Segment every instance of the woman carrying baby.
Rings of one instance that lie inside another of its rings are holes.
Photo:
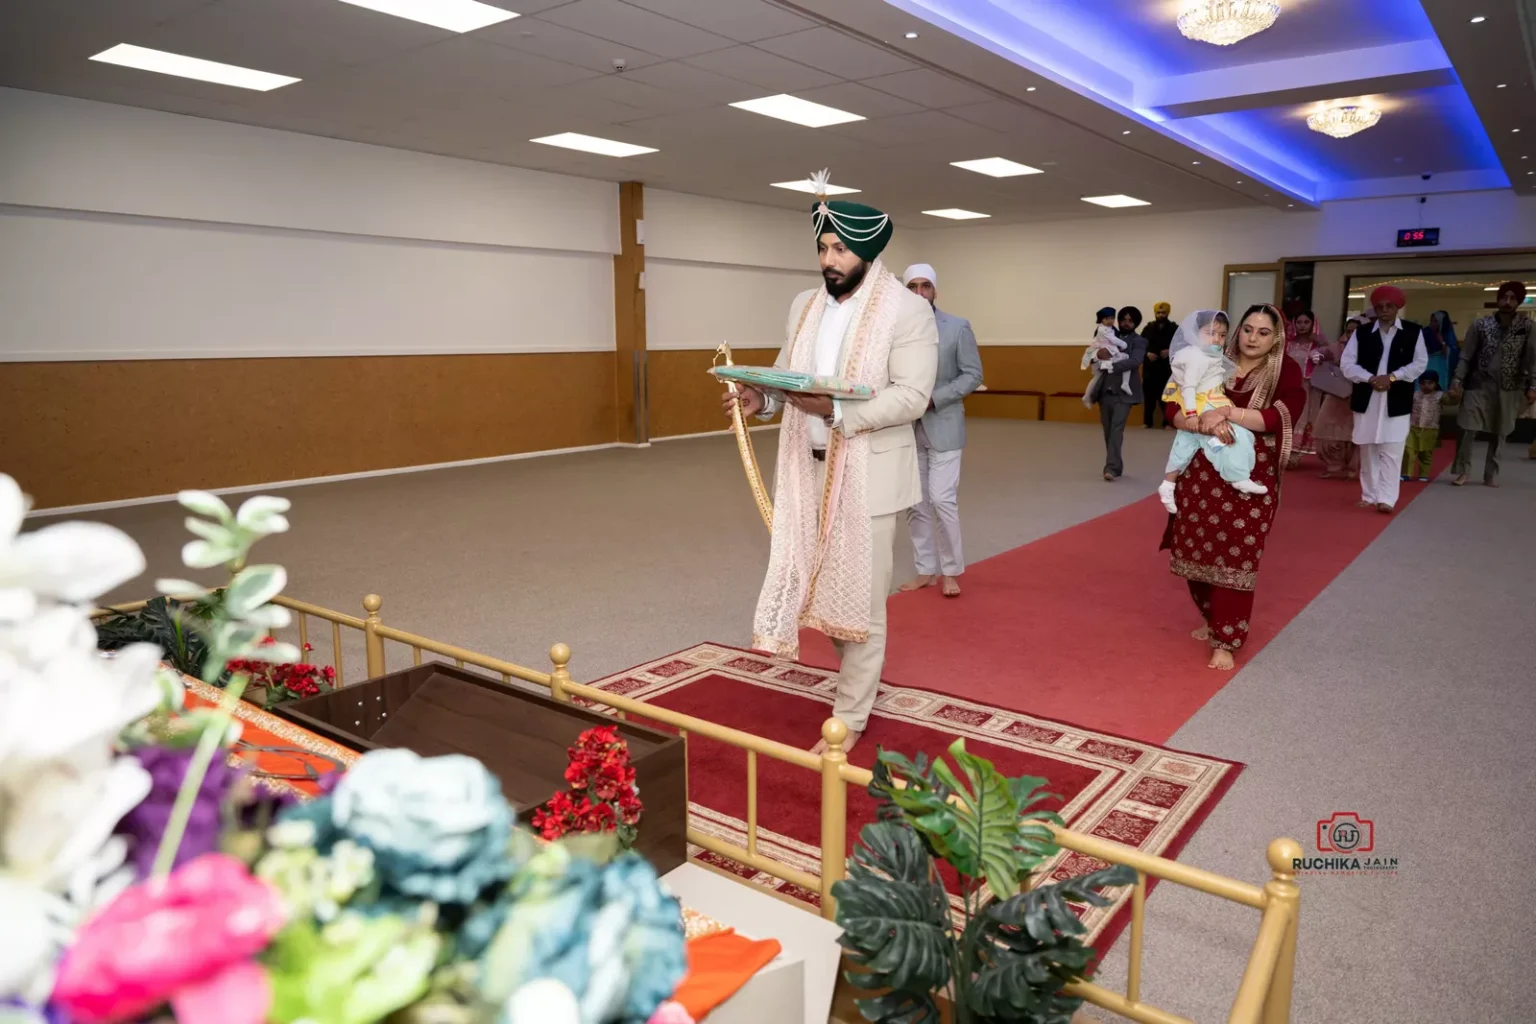
[[[1280,475],[1292,451],[1294,424],[1305,408],[1306,390],[1300,367],[1286,355],[1284,318],[1272,304],[1250,306],[1227,338],[1226,355],[1235,366],[1225,384],[1223,403],[1207,404],[1198,415],[1185,415],[1179,402],[1170,402],[1165,410],[1169,422],[1179,430],[1218,440],[1227,447],[1239,439],[1233,428],[1242,427],[1256,436],[1251,482],[1264,488],[1263,494],[1230,483],[1208,456],[1209,446],[1202,443],[1174,485],[1174,506],[1160,547],[1171,550],[1170,571],[1185,578],[1206,624],[1192,634],[1212,647],[1211,668],[1229,671],[1248,634],[1258,569],[1279,502]],[[1208,322],[1216,320],[1215,311],[1208,311]],[[1200,313],[1190,328],[1198,331]]]

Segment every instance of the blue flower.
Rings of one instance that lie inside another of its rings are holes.
[[[386,749],[367,753],[344,775],[329,800],[332,825],[344,835],[374,852],[376,873],[387,888],[405,896],[447,904],[470,904],[489,886],[509,878],[516,867],[507,848],[516,815],[501,794],[499,782],[478,760],[460,754],[425,759],[406,749]]]
[[[489,1000],[502,1006],[520,985],[542,977],[560,981],[579,997],[582,1024],[607,1024],[614,1021],[644,1021],[672,994],[685,971],[684,930],[679,902],[663,889],[652,867],[637,854],[624,854],[606,866],[576,855],[557,842],[535,855],[509,885],[510,910],[483,962],[482,991]]]

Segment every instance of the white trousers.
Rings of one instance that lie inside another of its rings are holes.
[[[839,656],[839,672],[833,714],[851,730],[864,731],[876,699],[886,648],[887,617],[886,606],[893,573],[896,514],[871,517],[871,599],[868,639],[865,643],[850,643],[834,640],[834,646]]]
[[[917,451],[923,501],[907,511],[908,523],[914,546],[916,569],[919,575],[960,576],[965,568],[958,511],[958,490],[963,450],[937,451],[919,443]]]
[[[1372,504],[1395,507],[1399,497],[1403,455],[1406,444],[1406,440],[1393,442],[1360,445],[1360,478],[1363,500]]]

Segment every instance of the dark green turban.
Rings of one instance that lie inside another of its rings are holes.
[[[893,223],[888,215],[870,206],[842,200],[831,200],[817,203],[813,208],[813,226],[817,238],[829,231],[834,232],[849,249],[867,263],[875,260],[887,246],[893,234]]]

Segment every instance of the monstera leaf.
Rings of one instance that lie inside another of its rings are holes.
[[[1019,809],[1017,845],[1021,869],[1026,875],[1033,872],[1039,864],[1060,851],[1046,822],[1064,826],[1064,820],[1054,812],[1031,808],[1042,801],[1060,798],[1044,790],[1047,781],[1042,778],[1023,776],[1008,780],[1015,801]]]
[[[845,972],[846,979],[858,988],[882,993],[857,1002],[865,1019],[889,1024],[936,1024],[940,1019],[933,992],[948,985],[953,965],[954,942],[950,930],[947,894],[935,871],[933,861],[912,829],[901,823],[883,820],[863,827],[845,879],[836,882],[832,892],[837,901],[836,921],[845,930],[840,940],[852,963],[863,970]]]
[[[879,750],[868,794],[877,801],[877,820],[898,822],[916,828],[924,846],[932,856],[953,863],[954,850],[950,838],[958,826],[949,803],[952,792],[936,775],[926,754],[918,753],[912,761],[899,753]]]
[[[1133,884],[1137,873],[1128,867],[1117,865],[1087,875],[1037,887],[986,907],[971,950],[967,950],[971,976],[964,993],[969,1008],[981,1017],[1038,1024],[1067,1024],[1082,1000],[1061,994],[1062,986],[1083,976],[1094,953],[1081,942],[1084,926],[1066,901],[1070,900],[1095,906],[1107,906],[1111,901],[1095,891],[1100,888]]]

